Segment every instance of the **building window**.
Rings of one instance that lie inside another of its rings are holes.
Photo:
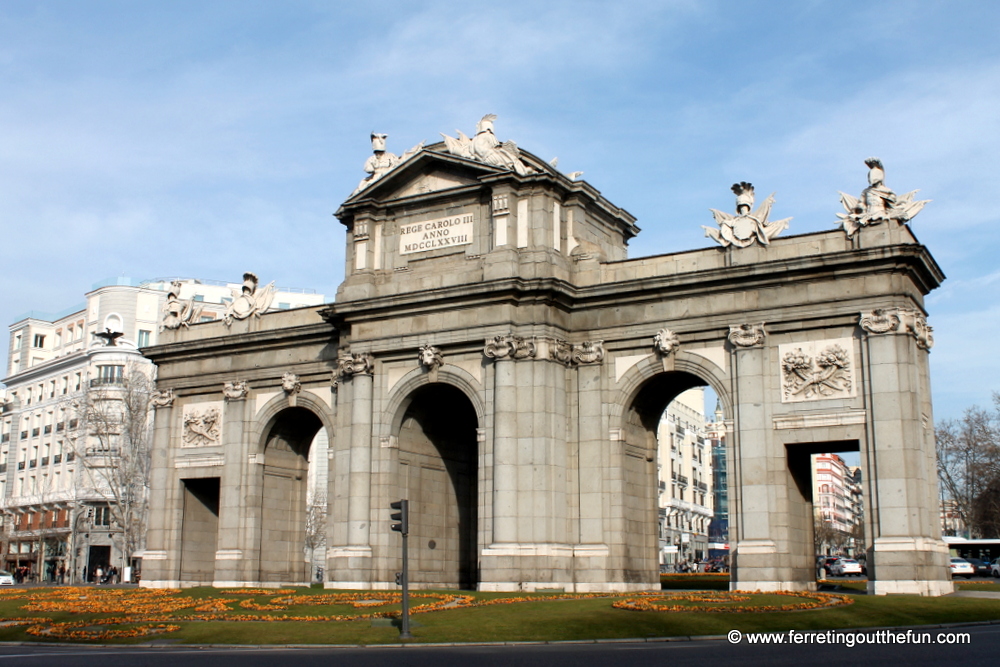
[[[111,521],[110,508],[106,506],[95,508],[94,525],[108,527]]]
[[[97,383],[92,382],[92,384],[106,385],[111,384],[120,384],[123,382],[124,370],[124,366],[120,365],[104,365],[98,367],[98,372],[99,378]]]
[[[204,295],[200,294],[195,294],[192,299],[196,302],[203,302],[205,299]]]
[[[54,347],[59,348],[62,344],[62,331],[58,329],[55,333]]]
[[[22,336],[19,332],[18,334],[15,334],[14,341],[14,345],[13,350],[21,350]]]
[[[146,347],[150,345],[151,331],[145,330],[139,330],[138,335],[138,347]]]
[[[45,335],[41,334],[35,334],[33,338],[33,347],[38,348],[44,348],[45,339]]]

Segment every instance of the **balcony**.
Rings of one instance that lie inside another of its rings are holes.
[[[62,454],[55,454],[53,458],[53,464],[60,464],[62,460]]]
[[[75,452],[70,451],[66,455],[66,462],[70,462],[74,461],[75,457]]]
[[[36,427],[32,429],[31,434],[32,437],[38,437],[40,434],[40,427]]]
[[[49,463],[49,458],[48,456],[44,456],[41,460],[41,466],[47,466]]]
[[[76,429],[78,426],[78,418],[74,418],[69,421],[69,425],[68,428],[71,429]]]
[[[20,439],[23,440],[28,438],[28,433],[30,433],[26,430],[20,432]]]
[[[25,468],[25,461],[22,461],[18,462],[18,470],[24,470]]]
[[[87,447],[84,454],[88,457],[118,457],[120,454],[120,449],[117,447]]]
[[[89,380],[89,385],[91,388],[108,387],[124,387],[124,378],[109,377],[111,378],[98,378]]]
[[[43,433],[44,435],[48,435],[52,433],[52,426],[50,425],[45,425],[43,429]]]
[[[37,460],[33,460],[35,459],[29,461],[29,468],[33,468],[37,467]]]
[[[65,427],[65,423],[63,422],[59,422],[56,426],[56,432],[59,433],[63,431]]]

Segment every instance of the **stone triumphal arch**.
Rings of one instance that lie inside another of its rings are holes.
[[[710,385],[719,396],[727,428],[734,588],[795,591],[815,587],[810,452],[858,450],[864,467],[869,584],[874,593],[940,594],[952,590],[938,522],[928,354],[933,340],[922,301],[944,279],[941,270],[905,224],[924,204],[887,188],[882,163],[869,158],[869,183],[858,199],[845,194],[839,230],[784,237],[789,220],[770,221],[771,197],[756,207],[751,183],[735,184],[736,214],[714,211],[715,225],[705,227],[711,248],[629,260],[625,246],[639,231],[634,218],[591,187],[493,135],[493,116],[485,116],[474,133],[394,155],[376,134],[366,177],[335,215],[346,228],[346,275],[333,304],[266,314],[271,296],[251,272],[223,321],[193,324],[171,319],[159,345],[144,351],[159,366],[150,526],[142,582],[148,586],[271,586],[308,583],[311,574],[303,556],[309,474],[321,471],[327,505],[325,579],[328,588],[392,589],[399,562],[399,536],[389,530],[389,503],[404,496],[411,502],[413,584],[500,590],[633,590],[657,587],[656,424],[667,403],[688,387]]]

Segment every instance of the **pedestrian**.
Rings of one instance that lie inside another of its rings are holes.
[[[99,585],[102,583],[104,574],[103,569],[98,565],[95,570],[94,577],[95,584]]]

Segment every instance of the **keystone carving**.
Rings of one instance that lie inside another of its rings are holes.
[[[752,324],[746,323],[738,325],[731,325],[728,340],[735,346],[741,348],[748,348],[758,346],[762,346],[765,341],[766,335],[763,322],[756,324]]]
[[[338,357],[338,373],[340,377],[350,377],[356,375],[373,375],[374,371],[374,357],[368,353],[352,353],[341,351]]]
[[[419,348],[418,358],[421,366],[430,370],[435,370],[439,368],[444,364],[442,352],[439,348],[431,345],[424,345]]]
[[[485,356],[495,359],[508,359],[516,360],[536,357],[536,345],[533,340],[511,335],[498,335],[486,341],[484,352]]]
[[[653,347],[655,352],[664,357],[668,356],[679,349],[680,345],[680,340],[676,333],[671,330],[666,328],[662,328],[655,334]]]
[[[284,392],[289,395],[293,395],[299,393],[301,390],[301,384],[298,376],[290,371],[283,374],[281,381],[281,385]]]
[[[151,403],[155,408],[172,407],[175,397],[174,393],[172,389],[167,389],[165,390],[154,390],[151,395]]]
[[[248,381],[243,380],[241,381],[232,381],[224,383],[223,393],[226,398],[232,400],[244,399],[248,394],[249,389],[248,385]]]

